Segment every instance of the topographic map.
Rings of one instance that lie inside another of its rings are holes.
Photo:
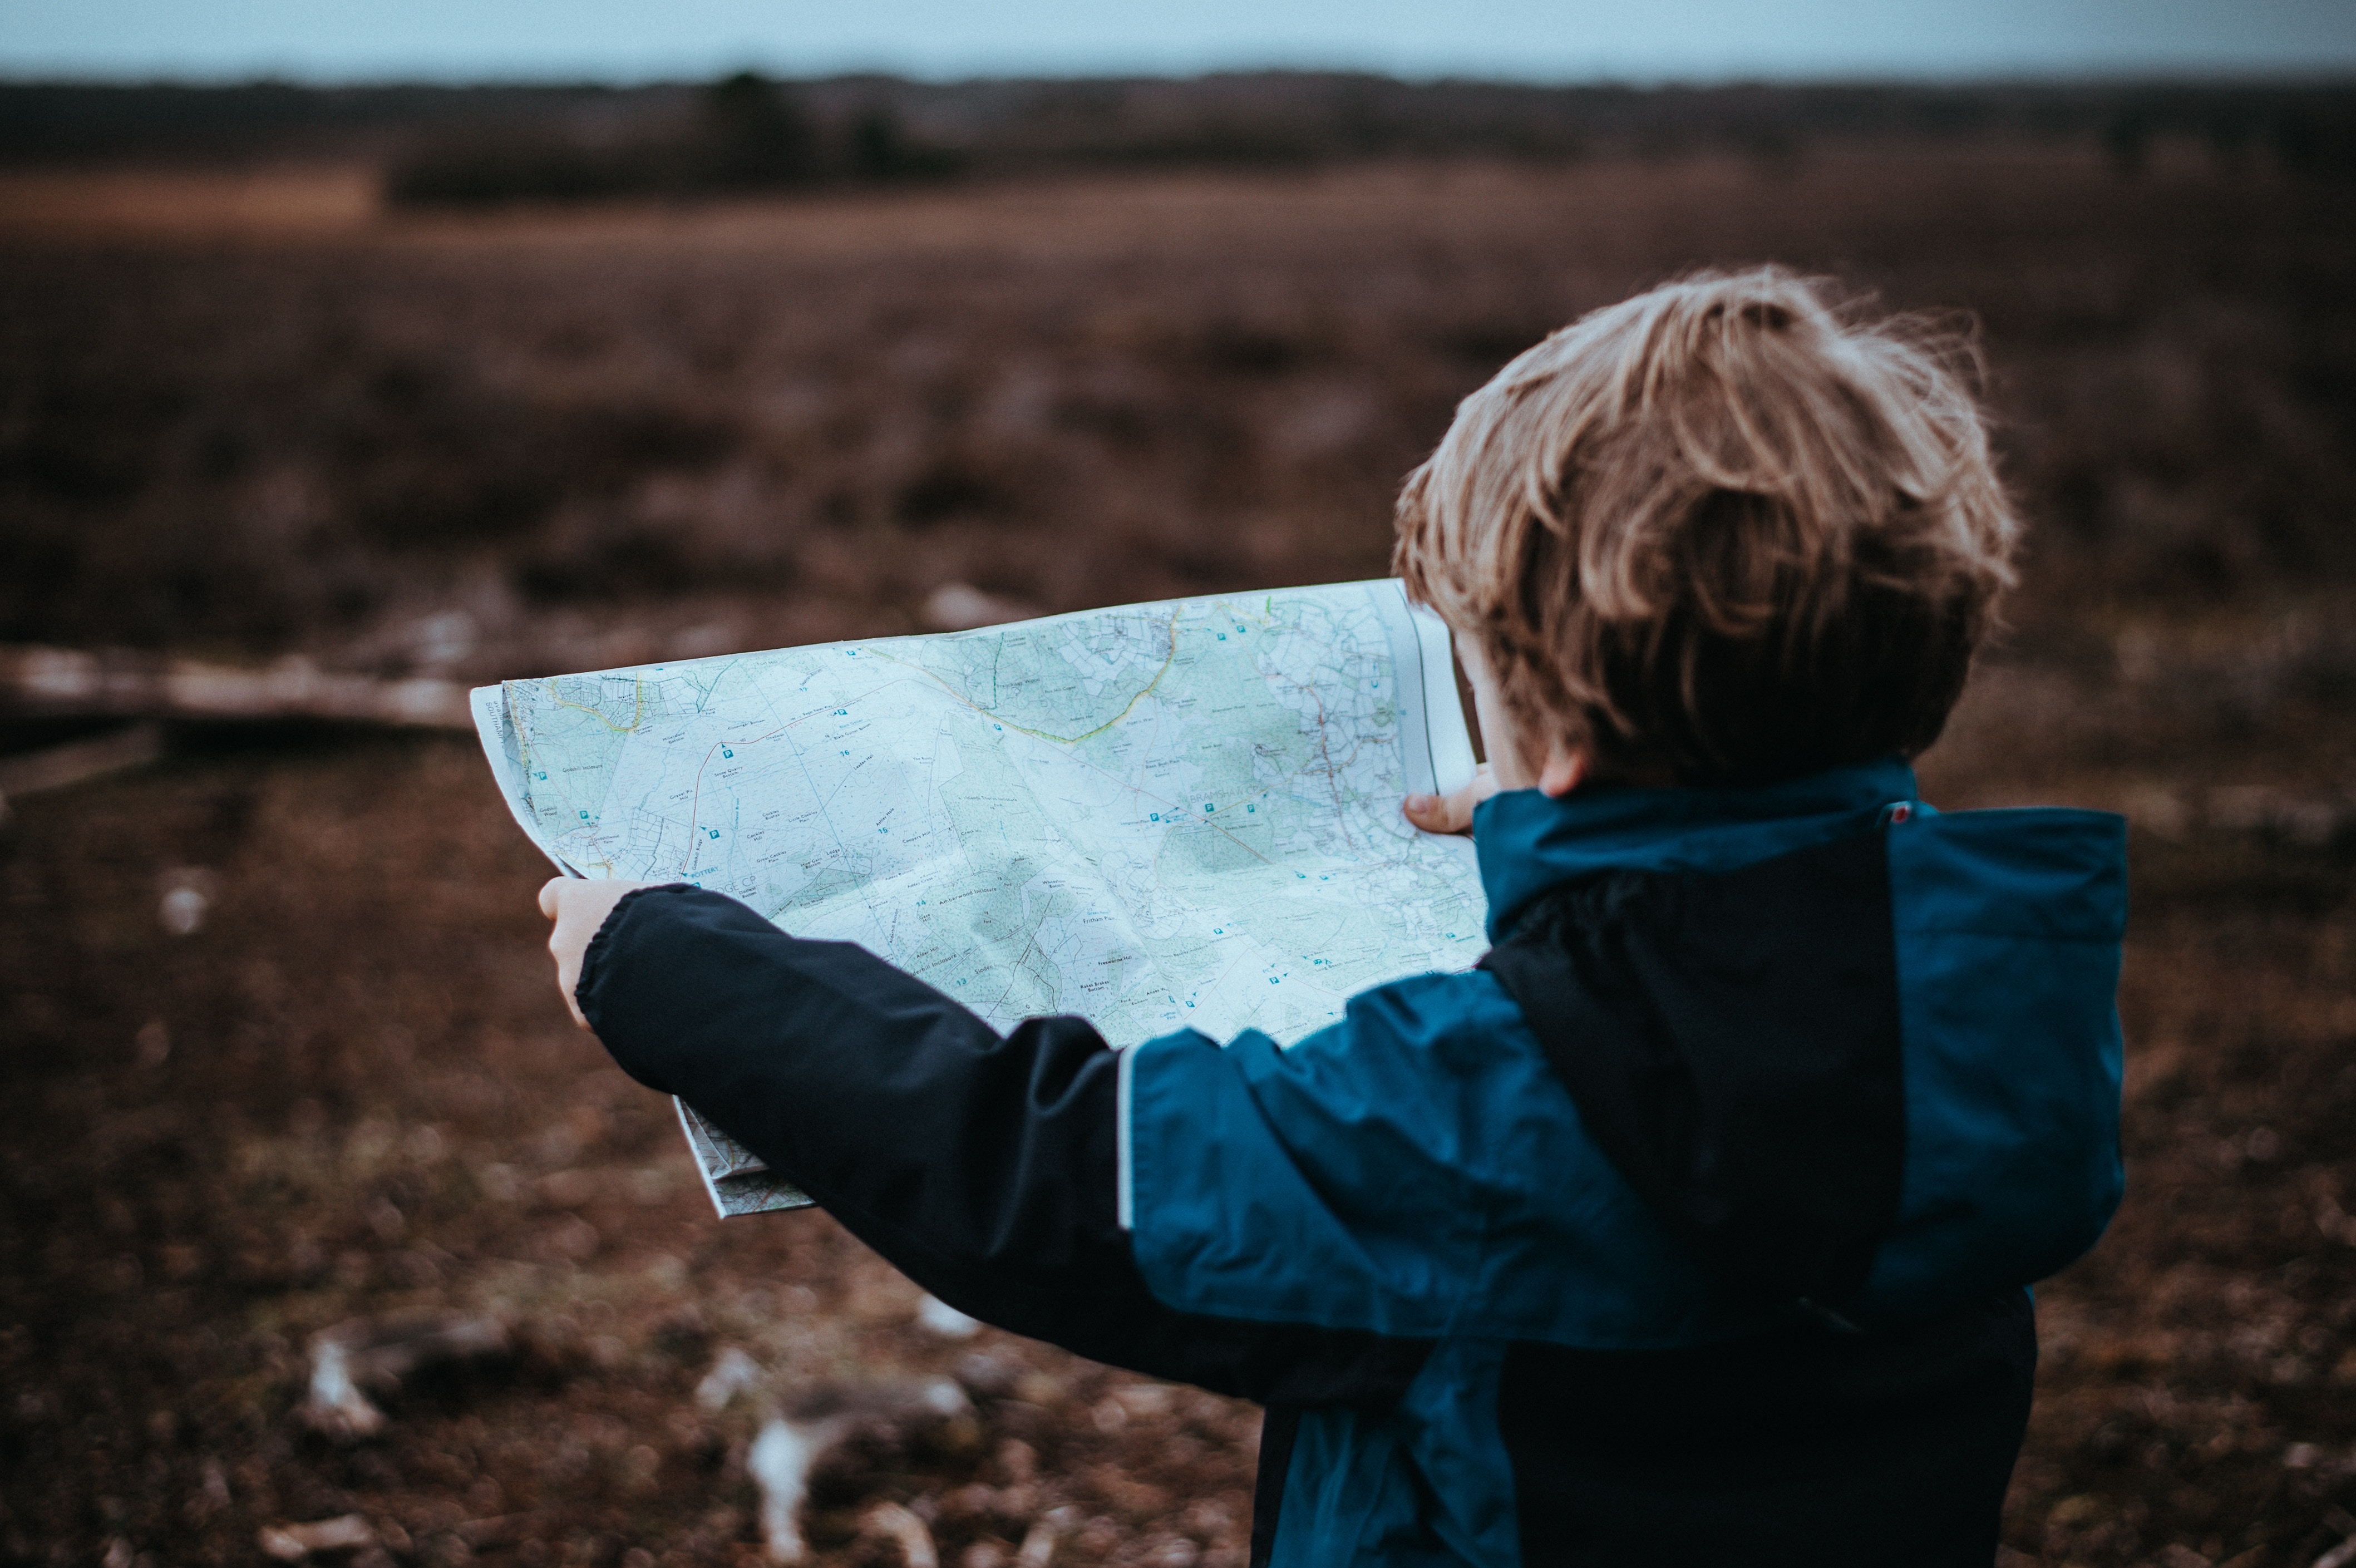
[[[1411,607],[1393,580],[1100,609],[963,633],[832,644],[528,681],[477,689],[472,702],[487,753],[519,822],[562,869],[589,876],[691,883],[734,897],[799,937],[854,940],[950,995],[1001,1030],[1038,1014],[1081,1014],[1119,1047],[1191,1026],[1221,1041],[1250,1027],[1288,1044],[1340,1017],[1351,993],[1408,973],[1467,966],[1482,952],[1484,907],[1469,841],[1419,834],[1398,812],[1403,793],[1452,788],[1470,778],[1473,761],[1441,624]],[[682,1108],[706,1175],[760,1177],[758,1162]],[[715,1197],[724,1211],[780,1206],[787,1192],[780,1190]]]

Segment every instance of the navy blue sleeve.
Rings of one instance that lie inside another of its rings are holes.
[[[945,995],[852,944],[796,940],[735,900],[687,886],[637,890],[617,905],[589,947],[575,996],[594,1031],[625,1070],[649,1087],[679,1096],[796,1183],[862,1240],[940,1299],[979,1318],[1115,1365],[1270,1403],[1389,1406],[1419,1370],[1430,1343],[1304,1325],[1265,1324],[1173,1311],[1148,1290],[1117,1216],[1118,1057],[1083,1019],[1030,1019],[1004,1037]]]

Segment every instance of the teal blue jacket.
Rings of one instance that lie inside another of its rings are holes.
[[[1081,1019],[1036,1019],[1001,1038],[947,998],[852,947],[796,940],[721,896],[681,887],[633,895],[597,936],[577,994],[624,1067],[718,1121],[935,1294],[977,1316],[1108,1360],[1267,1402],[1255,1555],[1280,1563],[1987,1563],[2027,1408],[2035,1340],[2024,1289],[2089,1249],[2119,1202],[2120,1036],[2114,1004],[2126,910],[2124,829],[2116,817],[2062,809],[1939,813],[1917,800],[1911,769],[1889,761],[1751,789],[1511,791],[1482,806],[1474,829],[1496,954],[1482,970],[1406,978],[1355,997],[1342,1022],[1286,1049],[1252,1032],[1223,1044],[1187,1031],[1114,1052]]]

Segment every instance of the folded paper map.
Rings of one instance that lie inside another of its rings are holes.
[[[1454,789],[1474,767],[1444,625],[1409,606],[1395,579],[1119,607],[955,634],[847,642],[507,682],[471,693],[488,761],[519,824],[562,870],[584,876],[690,883],[735,897],[799,937],[855,941],[947,993],[1002,1031],[1028,1015],[1080,1014],[1119,1047],[1190,1027],[1221,1041],[1255,1028],[1287,1045],[1340,1018],[1349,995],[1415,972],[1462,968],[1482,953],[1484,906],[1469,841],[1419,834],[1399,814],[1404,793]],[[809,1200],[707,1120],[682,1105],[681,1123],[723,1215],[799,1206]]]

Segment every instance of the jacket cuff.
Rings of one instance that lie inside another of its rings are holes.
[[[657,912],[644,904],[648,895],[660,894],[676,895],[699,891],[691,884],[679,883],[634,887],[612,907],[584,950],[580,974],[575,980],[573,999],[594,1034],[604,1040],[599,1020],[605,986],[609,977],[605,960],[630,944],[634,937],[626,929],[634,916]],[[616,1062],[640,1082],[663,1092],[671,1092],[669,1088],[633,1066],[631,1062],[616,1056]]]

